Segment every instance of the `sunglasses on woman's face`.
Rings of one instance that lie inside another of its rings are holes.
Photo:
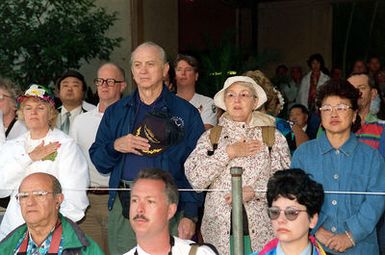
[[[282,210],[287,220],[292,221],[296,220],[300,212],[306,212],[306,210],[302,210],[291,207],[288,207],[284,209],[280,209],[280,208],[275,206],[268,208],[268,215],[271,220],[275,220],[278,219],[281,213]]]

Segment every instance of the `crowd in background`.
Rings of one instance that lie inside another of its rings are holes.
[[[155,43],[147,42],[137,47],[131,55],[131,71],[138,88],[123,99],[122,94],[127,85],[125,71],[116,64],[107,63],[100,66],[94,80],[99,101],[96,106],[83,101],[88,87],[82,74],[73,70],[66,71],[56,82],[57,98],[45,85],[33,84],[23,93],[8,79],[0,78],[0,187],[0,196],[8,199],[1,199],[1,206],[7,208],[0,227],[0,240],[25,221],[17,200],[19,187],[24,177],[37,172],[46,172],[56,177],[63,187],[64,199],[60,206],[60,213],[79,224],[80,228],[98,244],[106,254],[122,254],[132,249],[140,249],[149,244],[139,239],[140,227],[129,218],[132,202],[129,189],[133,186],[135,178],[141,169],[158,168],[170,173],[179,189],[231,189],[231,178],[229,170],[233,165],[244,168],[243,183],[244,244],[246,253],[272,250],[263,247],[275,236],[280,240],[273,243],[275,249],[288,249],[285,243],[293,240],[278,231],[277,223],[285,225],[296,221],[301,207],[315,208],[309,215],[307,223],[316,239],[308,238],[308,230],[301,232],[302,247],[320,254],[370,254],[385,252],[384,196],[328,194],[321,198],[319,187],[307,179],[305,171],[326,190],[372,192],[385,192],[385,121],[385,72],[378,57],[374,56],[365,61],[357,60],[346,77],[336,65],[329,72],[321,55],[313,54],[306,61],[310,71],[306,72],[299,65],[289,68],[283,64],[278,66],[271,80],[260,70],[250,70],[241,75],[228,78],[213,99],[195,92],[200,70],[197,58],[179,53],[172,66],[168,64],[165,51]],[[220,254],[229,254],[232,248],[231,207],[231,193],[215,192],[200,193],[191,191],[180,193],[175,210],[169,220],[170,236],[214,244]],[[302,178],[316,189],[314,197],[322,207],[300,200],[301,191],[279,190],[267,197],[255,190],[274,189],[269,180],[273,176],[279,178]],[[288,177],[277,171],[291,167],[304,169]],[[204,248],[197,254],[208,254]],[[280,218],[283,210],[286,220]]]

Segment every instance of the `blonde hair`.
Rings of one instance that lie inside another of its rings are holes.
[[[266,102],[263,106],[265,108],[266,112],[271,114],[275,116],[280,110],[282,106],[280,105],[280,101],[273,84],[272,83],[264,74],[264,73],[259,70],[254,70],[256,71],[248,71],[243,74],[244,75],[249,77],[253,79],[256,83],[262,87],[265,92],[267,97],[267,101]]]
[[[53,105],[45,101],[41,100],[36,97],[31,97],[26,99],[21,102],[17,112],[18,119],[24,122],[25,122],[23,111],[25,104],[28,100],[33,100],[37,102],[40,102],[47,106],[48,110],[48,125],[50,129],[53,129],[56,125],[57,118],[58,114],[58,112]]]

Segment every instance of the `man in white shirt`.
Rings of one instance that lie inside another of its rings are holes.
[[[62,74],[56,82],[60,100],[62,103],[62,105],[59,109],[59,114],[57,120],[57,127],[67,134],[69,133],[70,127],[74,120],[76,116],[82,113],[86,112],[91,109],[90,104],[86,103],[87,109],[83,108],[83,100],[87,87],[84,77],[81,73],[73,70],[69,70]]]
[[[108,197],[109,175],[104,175],[98,172],[90,159],[88,151],[90,147],[95,140],[96,135],[100,122],[107,107],[119,100],[123,91],[126,87],[125,76],[124,70],[120,67],[112,63],[107,63],[98,68],[97,77],[94,81],[96,86],[99,99],[99,103],[95,109],[77,116],[72,125],[71,124],[70,134],[79,145],[86,156],[89,168],[91,188],[88,193],[90,204],[84,221],[80,223],[81,229],[99,244],[106,253],[108,253],[108,235],[107,231],[108,215],[108,207],[106,206],[108,202]]]
[[[173,180],[172,176],[167,172],[160,169],[145,169],[140,171],[136,179],[132,184],[130,208],[130,223],[136,235],[137,242],[137,246],[132,249],[123,255],[171,254],[186,255],[190,254],[207,255],[215,255],[214,249],[206,245],[199,246],[188,240],[184,240],[170,235],[169,226],[169,222],[173,217],[177,209],[179,195],[177,187]],[[196,249],[196,251],[192,253],[189,251]]]
[[[182,98],[188,101],[198,109],[200,114],[206,130],[213,127],[213,126],[217,125],[217,119],[216,108],[213,99],[195,92],[196,81],[197,81],[199,76],[198,69],[198,61],[194,57],[187,55],[178,54],[176,59],[174,63],[175,67],[175,78],[177,89],[177,95]]]

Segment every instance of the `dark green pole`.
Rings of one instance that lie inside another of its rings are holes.
[[[240,167],[231,167],[230,170],[232,178],[232,226],[234,242],[233,249],[233,255],[244,255],[243,238],[243,225],[242,202],[242,177],[243,169]]]

